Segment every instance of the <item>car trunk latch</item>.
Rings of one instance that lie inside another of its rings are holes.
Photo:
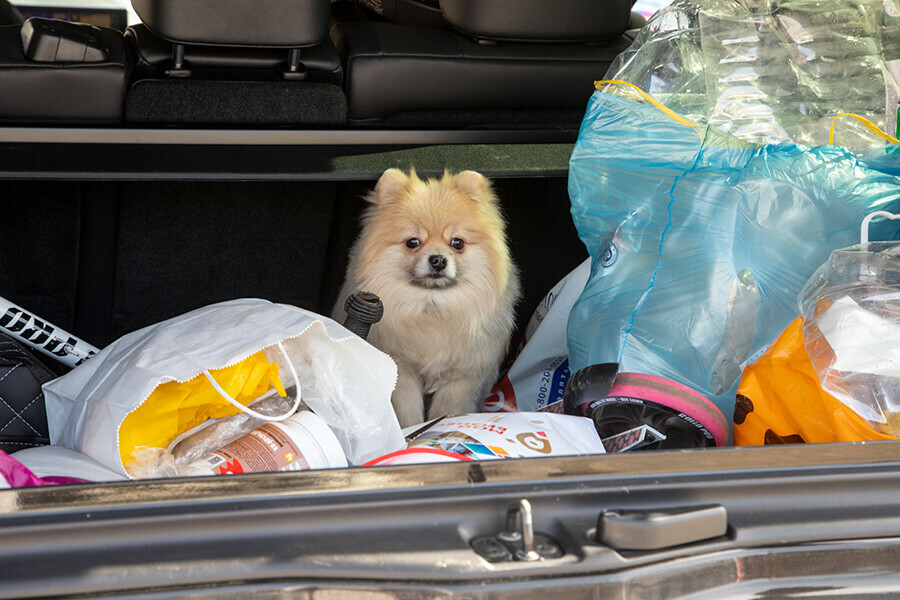
[[[529,500],[523,499],[507,508],[505,529],[497,534],[475,538],[471,543],[472,549],[486,560],[493,563],[512,562],[532,562],[562,557],[564,553],[561,547],[546,535],[536,534],[534,530],[532,509]]]

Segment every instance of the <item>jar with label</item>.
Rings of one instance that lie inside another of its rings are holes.
[[[191,464],[188,470],[193,474],[212,474],[217,475],[260,472],[291,471],[347,467],[346,457],[335,434],[322,419],[310,411],[302,410],[283,421],[266,423]]]

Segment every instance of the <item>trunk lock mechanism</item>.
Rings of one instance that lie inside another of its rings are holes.
[[[505,529],[494,535],[475,538],[471,543],[472,548],[483,558],[491,563],[514,562],[533,562],[562,557],[565,553],[558,544],[548,537],[534,532],[531,503],[525,499],[508,506]]]

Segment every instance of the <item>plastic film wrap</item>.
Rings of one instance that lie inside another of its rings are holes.
[[[895,242],[872,242],[835,251],[810,280],[800,296],[801,309],[804,318],[803,337],[805,347],[823,388],[865,420],[871,428],[883,434],[897,436],[900,432],[900,245]]]
[[[744,141],[761,144],[791,142],[812,147],[829,143],[833,118],[842,113],[855,113],[891,134],[896,133],[898,86],[888,72],[889,61],[900,58],[900,42],[897,38],[900,11],[895,0],[846,0],[824,3],[813,0],[704,0],[676,2],[653,15],[632,46],[615,61],[604,79],[624,80],[637,85],[683,116],[703,124],[709,124]],[[835,142],[855,150],[864,150],[886,145],[883,139],[852,123],[836,132]],[[621,88],[608,91],[626,95],[630,92]]]

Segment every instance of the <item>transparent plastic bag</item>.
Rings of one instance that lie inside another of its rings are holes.
[[[865,420],[875,431],[892,436],[900,435],[900,244],[893,242],[868,242],[832,252],[828,260],[812,277],[799,296],[804,323],[803,338],[807,352],[823,388]]]
[[[234,415],[208,420],[176,437],[166,448],[143,446],[136,447],[131,455],[131,461],[127,463],[127,470],[135,479],[146,479],[191,476],[202,474],[209,475],[193,467],[194,463],[218,449],[237,439],[267,422],[245,413],[241,412]],[[259,413],[269,416],[279,415],[290,409],[297,388],[293,387],[287,390],[289,397],[270,396],[251,403],[250,407]]]
[[[708,124],[743,141],[764,144],[791,142],[811,146],[828,143],[833,118],[840,113],[853,113],[892,133],[896,130],[898,86],[887,70],[886,61],[900,57],[900,46],[892,37],[898,29],[897,0],[843,0],[823,4],[815,0],[684,0],[662,9],[650,19],[631,47],[614,61],[605,78],[633,83],[681,115],[701,124]],[[883,146],[886,142],[865,130],[850,128],[837,137],[841,144],[857,151]],[[621,87],[610,93],[629,95]]]
[[[619,363],[620,370],[659,376],[692,388],[709,399],[730,419],[741,366],[774,340],[797,314],[797,294],[832,250],[856,243],[859,223],[871,210],[900,208],[900,179],[884,170],[898,168],[900,155],[879,150],[861,155],[836,145],[810,148],[789,144],[758,146],[666,114],[652,104],[598,91],[591,99],[570,163],[569,188],[575,225],[592,258],[591,275],[568,320],[569,367],[573,372],[592,364]],[[878,239],[896,239],[898,231],[874,230]]]
[[[693,0],[684,0],[674,2],[655,13],[640,31],[631,46],[615,58],[603,79],[626,81],[649,93],[686,119],[704,123],[707,114],[706,83],[700,37],[699,18],[700,4]],[[612,87],[605,91],[637,99],[627,87]]]

